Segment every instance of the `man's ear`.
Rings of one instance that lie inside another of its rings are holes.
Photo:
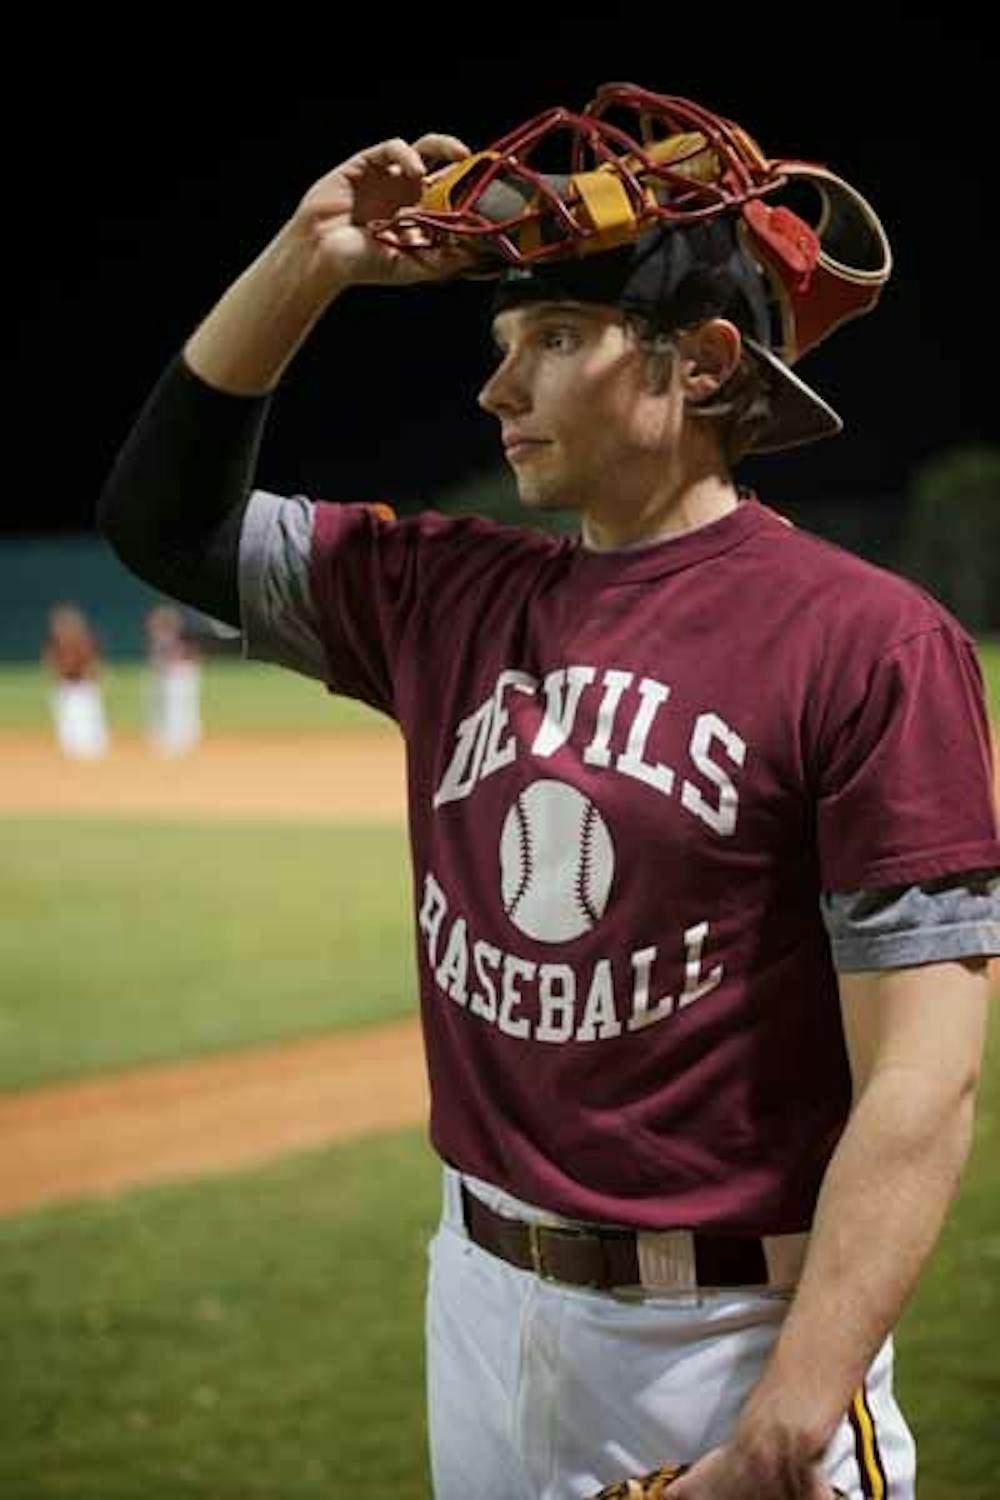
[[[680,377],[685,396],[692,404],[697,405],[711,399],[727,381],[739,365],[743,346],[741,334],[737,327],[728,320],[717,317],[709,319],[678,335],[677,342],[680,355]]]

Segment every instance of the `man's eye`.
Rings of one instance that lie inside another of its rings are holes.
[[[542,335],[542,343],[544,348],[559,351],[565,351],[576,347],[578,343],[578,335],[575,329],[561,325],[551,327],[545,330]]]

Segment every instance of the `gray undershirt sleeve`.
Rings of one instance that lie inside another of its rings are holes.
[[[321,681],[327,681],[328,671],[310,588],[310,570],[314,505],[304,497],[283,497],[256,489],[247,506],[240,539],[239,584],[244,656],[248,659],[273,663]]]
[[[970,957],[1000,955],[1000,877],[994,872],[975,872],[954,875],[920,885],[846,893],[825,893],[821,898],[821,909],[828,932],[835,969],[842,972],[898,968]]]

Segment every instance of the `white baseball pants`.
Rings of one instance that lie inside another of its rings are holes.
[[[110,739],[101,686],[92,680],[58,682],[51,691],[52,713],[58,747],[64,755],[73,759],[93,760],[102,758],[109,750]]]
[[[789,1300],[783,1294],[733,1291],[634,1298],[558,1285],[509,1265],[469,1242],[462,1227],[458,1175],[446,1169],[443,1217],[431,1245],[427,1307],[427,1365],[430,1447],[435,1500],[583,1500],[611,1481],[669,1462],[691,1463],[727,1438],[775,1340]],[[823,1466],[831,1482],[853,1500],[914,1500],[914,1443],[892,1394],[892,1340],[881,1351],[828,1449]]]

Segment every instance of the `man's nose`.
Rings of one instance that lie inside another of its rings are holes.
[[[526,410],[530,401],[523,370],[518,362],[508,358],[503,361],[482,386],[478,396],[478,404],[486,411],[498,417]]]

